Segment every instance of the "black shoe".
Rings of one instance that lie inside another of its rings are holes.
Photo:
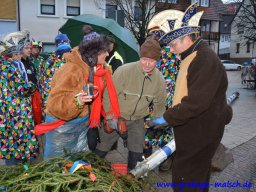
[[[159,170],[162,171],[167,171],[171,169],[172,165],[172,161],[173,161],[171,157],[167,158],[164,162],[159,165]]]

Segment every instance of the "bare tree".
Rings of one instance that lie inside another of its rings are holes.
[[[237,14],[234,19],[235,24],[237,29],[237,33],[244,37],[246,40],[254,42],[256,41],[256,0],[244,0],[241,2],[241,6],[238,10]],[[240,1],[236,0],[232,2],[238,2]]]
[[[140,45],[145,41],[147,31],[147,27],[152,17],[156,12],[156,8],[157,6],[158,0],[106,0],[108,4],[117,5],[118,9],[122,11],[124,16],[124,19],[125,27],[131,31],[134,35]],[[169,3],[161,3],[161,7],[165,7],[165,9],[168,9],[170,5]],[[102,9],[103,8],[102,3],[100,7],[99,4],[99,0],[95,0],[96,6],[97,6]]]

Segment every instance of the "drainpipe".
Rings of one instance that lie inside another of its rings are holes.
[[[210,41],[211,29],[211,21],[210,19],[209,31],[208,42],[210,46]]]
[[[217,54],[219,57],[219,53],[220,39],[220,26],[221,22],[219,20],[218,33],[218,45]]]
[[[16,19],[18,31],[20,31],[20,2],[21,1],[17,0],[16,1],[17,7],[16,5],[17,9],[16,12],[16,16],[17,18]]]

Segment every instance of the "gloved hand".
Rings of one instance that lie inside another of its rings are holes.
[[[159,128],[165,126],[169,125],[168,124],[162,116],[160,117],[154,118],[148,121],[148,124],[150,128],[158,129]]]
[[[118,130],[118,119],[109,119],[108,122],[108,126],[113,129],[116,130]]]

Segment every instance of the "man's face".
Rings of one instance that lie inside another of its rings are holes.
[[[183,37],[182,37],[173,41],[169,44],[170,47],[170,51],[175,54],[178,55],[180,54],[189,48],[188,42],[187,42],[189,37],[187,36]]]
[[[40,51],[40,48],[35,46],[31,48],[31,53],[34,57],[34,55],[39,55]]]
[[[28,45],[23,48],[23,52],[22,56],[25,58],[30,56],[31,52],[30,46]]]
[[[148,73],[153,73],[151,72],[155,69],[157,61],[153,59],[145,57],[141,57],[143,58],[140,58],[140,66],[143,71],[143,72]]]
[[[20,61],[22,56],[20,53],[16,53],[12,55],[12,59],[17,60],[15,61]]]

